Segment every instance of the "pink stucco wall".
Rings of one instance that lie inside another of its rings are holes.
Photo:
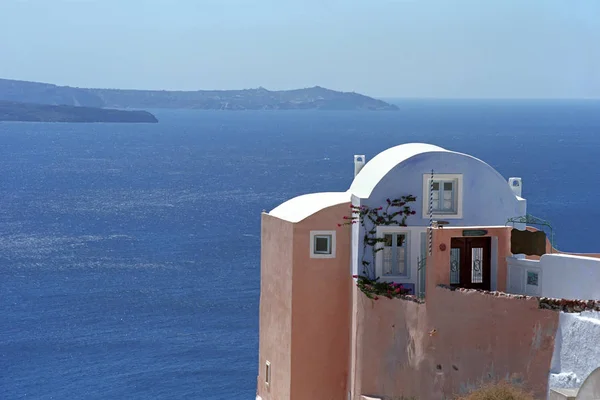
[[[337,226],[350,212],[348,203],[327,208],[295,224],[289,223],[264,213],[262,219],[260,327],[259,371],[257,393],[264,400],[318,400],[345,399],[347,390],[349,357],[351,294],[352,280],[350,270],[350,228]],[[336,231],[336,258],[310,258],[310,231]],[[268,359],[271,363],[271,383],[268,388],[265,384],[265,363]]]
[[[380,397],[403,395],[432,400],[448,398],[467,391],[489,381],[507,379],[534,392],[537,398],[545,398],[558,320],[558,312],[538,309],[537,299],[519,299],[475,292],[455,292],[437,287],[428,293],[426,304],[417,304],[406,300],[382,298],[376,301],[370,300],[358,290],[354,290],[356,319],[354,344],[356,357],[352,367],[354,400],[358,400],[364,394]]]
[[[350,228],[337,226],[349,212],[349,204],[326,208],[295,225],[294,234],[293,310],[292,321],[292,367],[291,400],[336,400],[346,398],[349,357],[350,317],[352,280],[350,270]],[[336,230],[337,252],[335,259],[318,259],[310,258],[310,230]]]
[[[277,399],[289,399],[291,383],[291,353],[292,299],[291,295],[292,287],[293,233],[293,224],[262,213],[261,234],[262,239],[261,254],[261,290],[259,312],[259,372],[257,386],[257,392],[264,400]],[[265,364],[267,360],[271,362],[271,382],[268,388],[265,383]]]

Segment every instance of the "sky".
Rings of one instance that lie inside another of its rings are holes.
[[[379,98],[600,98],[600,0],[0,0],[0,78],[27,80],[82,87],[179,90],[265,88],[275,90],[320,86],[343,91],[354,91]]]

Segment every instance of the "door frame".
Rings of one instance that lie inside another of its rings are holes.
[[[451,238],[451,249],[460,249],[459,258],[459,283],[452,283],[451,286],[470,289],[491,290],[492,277],[491,258],[491,248],[492,241],[490,236],[482,236],[478,237],[457,237]],[[482,282],[473,282],[473,248],[482,248],[481,266]],[[451,264],[447,267],[451,268]]]

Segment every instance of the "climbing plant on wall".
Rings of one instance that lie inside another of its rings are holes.
[[[409,205],[416,200],[416,196],[408,195],[392,200],[387,198],[385,207],[372,208],[365,206],[357,206],[351,205],[352,216],[344,217],[345,221],[338,226],[360,224],[363,228],[364,233],[363,240],[363,250],[361,263],[362,273],[353,276],[357,279],[357,287],[368,297],[375,300],[380,296],[391,298],[405,296],[409,291],[400,284],[392,282],[381,282],[376,274],[374,264],[376,253],[383,250],[383,246],[378,246],[379,243],[385,242],[385,238],[377,238],[377,226],[406,226],[406,218],[417,213]],[[367,257],[369,247],[371,257],[369,261]],[[405,240],[402,236],[400,240]]]

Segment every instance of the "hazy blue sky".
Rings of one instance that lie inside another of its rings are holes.
[[[338,90],[355,91],[378,97],[504,97],[567,98],[600,97],[600,0],[69,0],[0,0],[0,77],[86,87],[169,89],[220,89],[262,87],[270,89],[285,89],[319,85]]]

